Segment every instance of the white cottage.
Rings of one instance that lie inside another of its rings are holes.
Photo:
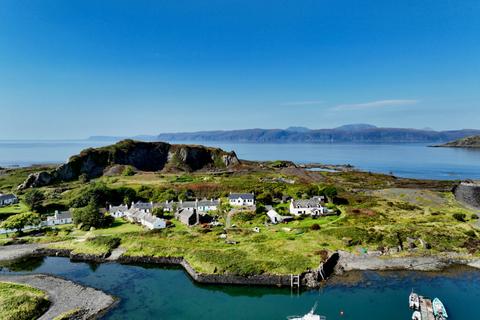
[[[72,213],[69,211],[60,211],[56,210],[53,216],[51,216],[47,217],[46,224],[48,226],[60,225],[69,224],[73,223]]]
[[[232,206],[255,206],[255,198],[254,193],[230,193],[228,197],[229,203]]]
[[[293,218],[290,216],[283,216],[279,214],[276,210],[272,209],[271,209],[266,213],[272,224],[275,224],[290,220]]]
[[[218,207],[220,203],[220,199],[209,199],[211,200],[206,199],[200,200],[196,199],[195,201],[182,201],[181,199],[178,205],[178,209],[194,209],[200,212],[205,213],[211,211],[217,210]]]
[[[310,199],[291,200],[290,205],[290,213],[294,215],[311,215],[315,216],[328,214],[329,210],[323,206],[325,200],[323,196],[317,196]]]
[[[127,205],[123,205],[115,206],[109,205],[109,209],[108,210],[109,214],[115,218],[121,218],[125,216],[128,210],[128,206]]]
[[[140,222],[142,225],[151,230],[156,229],[161,229],[166,228],[166,222],[165,220],[152,215],[153,214],[145,214],[142,218]]]

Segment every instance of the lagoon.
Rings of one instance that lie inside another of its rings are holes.
[[[399,272],[360,272],[350,273],[347,281],[330,281],[321,290],[307,291],[300,293],[293,292],[289,289],[236,286],[207,286],[193,283],[182,269],[162,268],[155,266],[137,266],[109,263],[97,265],[70,262],[67,258],[49,257],[38,259],[28,272],[53,274],[89,286],[97,288],[120,298],[120,303],[102,319],[193,319],[197,320],[204,319],[286,319],[288,315],[305,314],[316,302],[318,313],[327,316],[327,320],[358,319],[381,320],[403,320],[412,318],[408,305],[408,295],[412,289],[424,295],[440,297],[446,305],[451,319],[474,319],[478,313],[477,305],[480,300],[480,270],[465,268],[452,269],[445,273]],[[344,311],[344,316],[340,316],[340,311]]]
[[[402,177],[425,179],[443,179],[450,180],[473,179],[480,179],[480,150],[470,149],[444,148],[432,148],[425,144],[266,144],[205,142],[204,145],[219,147],[228,151],[235,150],[240,159],[255,160],[290,160],[299,163],[350,164],[362,170],[396,175]],[[76,140],[40,141],[10,141],[2,140],[0,144],[0,166],[7,166],[18,165],[23,166],[41,163],[63,163],[71,156],[86,148],[103,146],[112,143],[107,141]]]

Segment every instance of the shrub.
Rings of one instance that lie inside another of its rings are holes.
[[[126,166],[123,171],[122,174],[124,176],[133,176],[135,173],[135,171],[132,166]]]
[[[84,173],[78,176],[80,177],[78,178],[79,182],[84,183],[85,183],[89,182],[89,178],[88,178],[87,174]]]
[[[38,210],[42,203],[45,197],[43,193],[39,190],[37,189],[32,189],[28,191],[27,191],[25,195],[24,200],[27,205],[31,210],[36,211]]]
[[[465,222],[466,214],[462,213],[454,213],[452,217],[458,221],[463,222]]]
[[[88,230],[93,227],[98,228],[104,228],[109,226],[113,223],[114,219],[112,216],[101,213],[99,211],[95,206],[94,203],[91,203],[87,206],[82,208],[78,208],[73,211],[73,217],[74,223],[78,226],[83,230]]]
[[[320,230],[320,225],[316,223],[312,224],[312,226],[311,224],[310,229],[314,231],[319,230]]]
[[[471,217],[472,220],[476,220],[480,218],[479,217],[477,214],[472,214]]]
[[[97,236],[97,237],[87,240],[91,243],[95,245],[108,247],[107,248],[110,250],[112,250],[116,248],[120,245],[121,239],[116,237],[104,236]]]
[[[467,237],[475,238],[476,236],[476,234],[474,230],[469,230],[465,232],[465,235],[469,236]]]

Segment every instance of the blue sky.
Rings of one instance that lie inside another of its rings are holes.
[[[92,135],[120,135],[153,134],[163,132],[250,128],[284,128],[290,126],[306,126],[312,128],[327,128],[349,123],[370,123],[381,126],[445,129],[480,128],[480,2],[476,0],[448,1],[441,0],[409,1],[388,0],[242,1],[182,1],[2,0],[0,4],[0,139],[59,138],[80,138]]]

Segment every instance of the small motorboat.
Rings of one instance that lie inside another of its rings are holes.
[[[411,309],[418,310],[420,306],[420,302],[418,294],[417,294],[412,290],[411,294],[409,296],[409,306]]]
[[[433,311],[434,315],[436,320],[444,320],[448,318],[448,315],[444,306],[442,302],[437,298],[435,298],[432,303]]]
[[[421,315],[422,314],[418,311],[414,311],[412,315],[412,320],[422,320]]]
[[[315,310],[317,306],[316,303],[315,305],[310,311],[310,312],[303,316],[290,316],[286,318],[289,320],[326,320],[326,317],[315,314]]]

